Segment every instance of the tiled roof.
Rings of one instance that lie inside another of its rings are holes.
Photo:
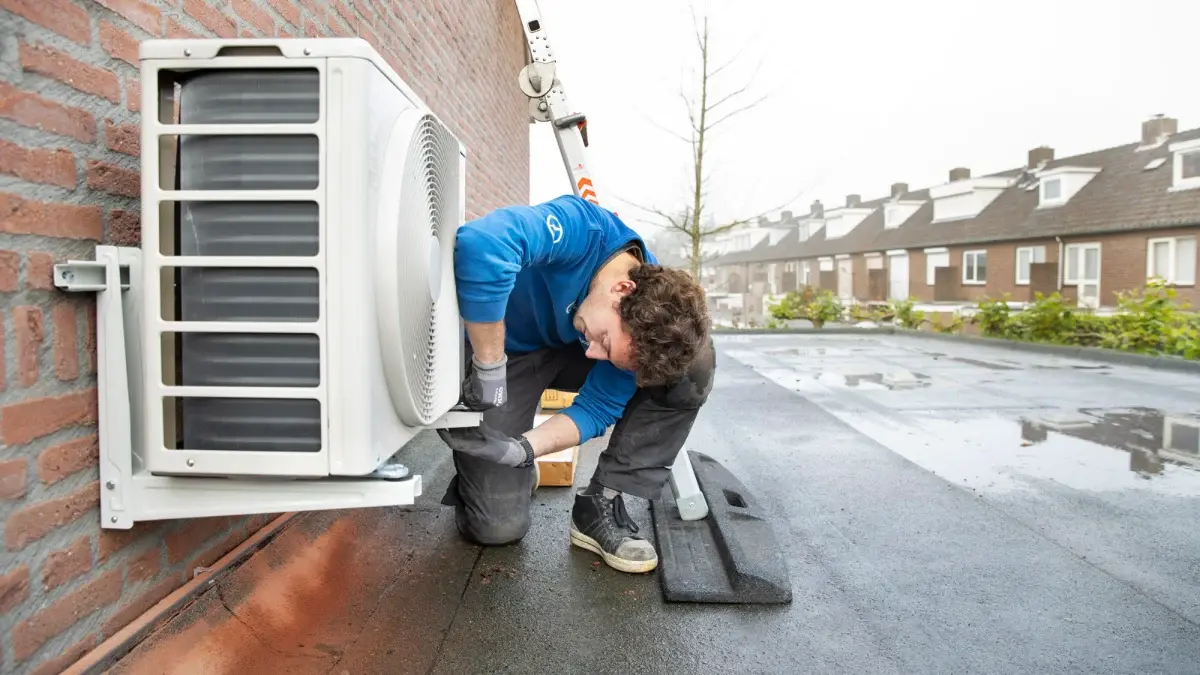
[[[1063,206],[1038,208],[1039,190],[1027,190],[1021,181],[1005,190],[976,217],[933,224],[933,206],[927,189],[903,194],[902,201],[923,201],[922,206],[898,228],[884,229],[884,205],[892,200],[885,198],[862,203],[864,207],[874,207],[874,211],[845,236],[834,240],[826,240],[824,228],[804,243],[793,234],[773,247],[758,246],[754,250],[737,252],[719,258],[715,264],[810,258],[837,254],[956,245],[1111,232],[1200,224],[1200,190],[1170,191],[1173,173],[1169,144],[1200,138],[1200,128],[1175,134],[1153,149],[1139,150],[1140,142],[1049,161],[1044,171],[1066,166],[1102,170]],[[1013,169],[988,176],[1022,178],[1024,169]],[[1154,169],[1145,168],[1154,159],[1165,159]]]

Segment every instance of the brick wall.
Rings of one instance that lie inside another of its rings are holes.
[[[134,244],[139,240],[138,114],[140,89],[136,67],[138,41],[151,37],[224,36],[361,36],[370,41],[465,142],[468,148],[468,216],[477,216],[496,206],[528,202],[527,102],[514,81],[524,61],[524,40],[512,0],[418,0],[384,3],[355,0],[0,0],[0,275],[4,357],[0,362],[0,521],[3,525],[4,565],[0,566],[0,672],[57,672],[187,580],[195,567],[210,564],[266,522],[269,516],[160,522],[122,532],[99,529],[96,419],[97,415],[94,303],[89,296],[58,293],[51,284],[52,264],[69,258],[91,259],[95,243]]]

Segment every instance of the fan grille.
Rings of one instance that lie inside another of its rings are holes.
[[[443,242],[443,237],[453,237],[458,216],[454,206],[457,195],[458,144],[448,130],[429,114],[419,119],[409,145],[402,180],[396,259],[401,262],[397,274],[400,313],[394,320],[400,321],[401,344],[404,351],[406,383],[420,423],[429,424],[439,416],[436,382],[440,359],[446,357],[438,352],[439,334],[438,300],[441,293],[443,249],[453,245],[453,238]]]

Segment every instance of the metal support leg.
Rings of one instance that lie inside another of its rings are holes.
[[[692,464],[685,449],[679,452],[672,466],[670,476],[670,484],[681,519],[686,521],[699,520],[706,518],[709,512],[708,505],[699,487]]]

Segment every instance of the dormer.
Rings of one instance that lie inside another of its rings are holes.
[[[1038,208],[1050,208],[1064,205],[1100,172],[1099,168],[1075,166],[1061,166],[1038,173],[1038,193],[1039,197]]]
[[[826,239],[835,239],[845,236],[873,212],[874,208],[865,208],[861,206],[861,199],[859,195],[852,194],[847,196],[845,206],[834,209],[825,213]]]
[[[894,229],[899,227],[918,211],[923,202],[916,200],[905,200],[901,198],[908,193],[908,184],[900,183],[892,184],[891,193],[891,199],[884,204],[884,229]]]
[[[801,242],[805,241],[821,230],[825,223],[824,218],[824,208],[820,200],[816,200],[811,205],[810,212],[807,216],[800,219],[798,223],[798,235]]]
[[[969,169],[957,168],[950,171],[950,182],[930,189],[929,193],[934,205],[933,222],[946,222],[974,218],[996,199],[1005,190],[1015,183],[1016,178],[992,176],[988,177],[971,178]]]
[[[1171,154],[1169,158],[1172,165],[1172,176],[1171,191],[1200,188],[1200,138],[1191,140],[1171,144],[1167,147]]]

